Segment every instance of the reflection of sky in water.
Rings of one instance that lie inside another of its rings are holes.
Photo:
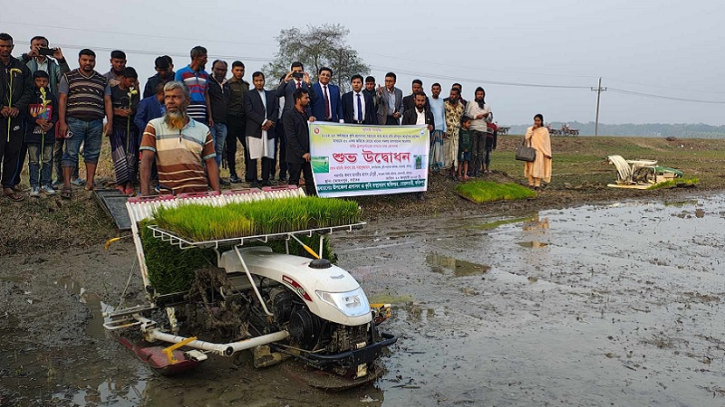
[[[140,366],[132,377],[118,377],[106,379],[94,388],[89,384],[84,388],[82,388],[70,398],[65,397],[67,393],[58,393],[53,396],[57,399],[72,401],[73,405],[83,406],[92,405],[98,405],[118,407],[132,407],[143,405],[147,388],[147,383],[146,376],[148,372],[144,366]]]

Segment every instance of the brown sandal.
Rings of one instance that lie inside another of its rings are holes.
[[[64,186],[61,190],[61,191],[60,195],[62,199],[71,199],[72,197],[72,188],[70,187],[66,187]]]
[[[4,188],[3,191],[3,195],[8,198],[16,202],[22,201],[24,200],[24,196],[15,192],[12,188]]]

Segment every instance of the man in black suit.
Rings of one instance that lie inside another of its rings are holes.
[[[412,90],[411,94],[403,98],[403,107],[404,111],[407,110],[411,110],[415,109],[415,95],[419,92],[423,92],[423,82],[419,79],[414,79],[412,82]],[[426,95],[425,109],[430,111],[430,107],[428,98]]]
[[[428,132],[433,132],[435,128],[435,124],[434,117],[429,108],[426,108],[427,97],[423,91],[419,91],[413,95],[415,105],[413,109],[406,109],[403,114],[402,125],[427,125]],[[414,196],[421,201],[425,199],[423,192],[418,192]]]
[[[275,93],[264,90],[265,78],[263,73],[258,71],[252,75],[254,90],[248,91],[244,97],[244,110],[246,118],[246,126],[245,130],[247,151],[245,153],[247,158],[246,179],[253,180],[251,187],[257,187],[257,159],[262,158],[262,187],[271,185],[269,178],[272,162],[275,155],[275,126],[279,109],[279,99]]]
[[[379,104],[379,97],[376,91],[376,79],[372,76],[367,76],[365,79],[365,86],[362,92],[369,95],[373,101],[376,112]],[[377,116],[376,119],[377,121]]]
[[[402,121],[402,125],[426,125],[430,133],[435,129],[435,124],[434,117],[431,111],[425,107],[427,98],[424,92],[420,91],[413,95],[415,104],[413,109],[405,110]]]
[[[290,168],[289,185],[299,185],[300,172],[304,173],[305,184],[307,195],[315,195],[316,191],[310,162],[311,158],[308,122],[314,122],[316,118],[307,114],[310,101],[309,92],[305,89],[300,88],[294,91],[292,97],[294,101],[294,105],[292,109],[286,111],[283,115],[282,120],[285,133],[286,143],[286,159]]]
[[[310,78],[308,73],[304,72],[304,67],[301,62],[297,61],[291,64],[291,70],[285,76],[280,83],[276,91],[276,97],[285,97],[285,102],[282,108],[282,114],[294,108],[294,101],[293,94],[298,89],[304,89],[308,91],[311,102],[313,102],[317,99],[317,95],[312,88]],[[280,168],[279,181],[286,181],[288,166],[284,159],[286,148],[286,141],[283,136],[280,141]],[[284,134],[284,123],[279,123],[282,125],[279,130],[281,134]],[[311,107],[307,106],[307,114],[311,115]]]
[[[362,75],[354,75],[351,80],[352,91],[344,94],[342,97],[342,102],[343,118],[345,123],[373,125],[377,125],[377,117],[373,100],[368,93],[363,92]]]

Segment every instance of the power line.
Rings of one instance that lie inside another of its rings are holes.
[[[396,69],[389,67],[373,65],[369,65],[373,68],[383,70],[394,71],[397,73],[401,73],[413,76],[419,76],[434,79],[439,79],[455,81],[461,81],[496,85],[507,86],[527,87],[544,88],[575,89],[590,89],[589,86],[557,85],[547,84],[540,84],[517,82],[495,81],[479,79],[457,77],[421,72],[415,72]]]
[[[188,52],[182,53],[178,53],[166,51],[159,51],[137,50],[124,48],[124,52],[132,54],[150,55],[154,56],[167,55],[183,58],[189,56]],[[271,62],[269,58],[250,57],[210,54],[207,56],[218,59],[228,59],[233,60],[237,59],[246,61],[265,62]],[[62,48],[78,49],[78,50],[86,48],[96,50],[112,51],[119,48],[71,44],[61,43],[55,43],[52,45],[56,45]],[[26,42],[17,42],[20,44],[30,44]]]
[[[365,54],[406,61],[412,62],[423,63],[440,66],[458,68],[463,68],[472,69],[480,71],[484,71],[506,73],[512,73],[529,75],[575,78],[596,79],[599,78],[595,76],[579,75],[575,75],[555,74],[535,72],[529,72],[506,70],[498,70],[482,67],[475,67],[457,64],[448,64],[430,61],[428,60],[419,60],[387,55],[368,52],[365,52]]]
[[[593,89],[588,86],[541,84],[537,83],[498,81],[459,77],[423,72],[416,72],[376,65],[370,65],[371,68],[395,72],[409,75],[442,80],[459,81],[506,86],[540,88],[567,89]],[[717,101],[666,96],[609,87],[608,90],[617,93],[628,95],[645,97],[657,99],[697,103],[716,104],[725,104],[725,101]],[[209,54],[212,58],[261,62],[267,63],[274,60],[270,58]],[[156,56],[166,54],[181,58],[189,56],[185,53],[177,53],[166,51],[157,51],[125,49],[127,53]],[[73,49],[94,48],[92,49],[112,51],[119,48],[59,43],[54,45]],[[44,25],[47,27],[79,31],[100,32],[128,35],[134,35],[167,39],[184,39],[175,37],[147,36],[139,34],[116,33],[109,31],[96,31]],[[214,41],[227,43],[242,44],[237,42],[225,41]],[[627,83],[638,84],[637,82],[618,81]],[[30,44],[21,40],[20,44]],[[28,25],[17,23],[9,23],[19,25]],[[714,92],[710,93],[725,93],[725,92]],[[1,20],[0,23],[8,23]]]
[[[686,102],[702,103],[711,104],[725,104],[725,101],[717,101],[709,100],[693,99],[674,97],[659,95],[644,93],[609,87],[609,91],[622,94],[633,95],[645,97],[658,99],[679,101]]]
[[[0,20],[0,23],[23,26],[51,28],[55,29],[73,31],[95,33],[99,33],[147,38],[152,38],[172,40],[183,40],[199,42],[207,42],[222,43],[240,45],[253,45],[257,46],[261,45],[266,46],[278,46],[273,44],[268,44],[256,42],[246,42],[192,38],[165,36],[126,32],[102,30],[95,30],[72,27],[67,27],[43,24],[33,24],[13,22]]]
[[[663,85],[659,85],[643,83],[623,80],[609,77],[604,77],[609,80],[613,81],[636,85],[650,87],[662,88],[675,90],[689,92],[702,93],[721,94],[725,94],[725,92],[721,91],[717,91],[696,89],[686,89],[674,87]]]

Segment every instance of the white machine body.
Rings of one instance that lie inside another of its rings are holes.
[[[251,275],[275,280],[286,286],[302,299],[311,312],[323,319],[347,326],[365,325],[373,320],[369,302],[359,283],[345,270],[334,265],[327,268],[311,268],[309,258],[285,254],[274,253],[270,247],[258,246],[238,249]],[[235,250],[230,250],[221,254],[218,266],[230,274],[245,273],[244,266]]]

